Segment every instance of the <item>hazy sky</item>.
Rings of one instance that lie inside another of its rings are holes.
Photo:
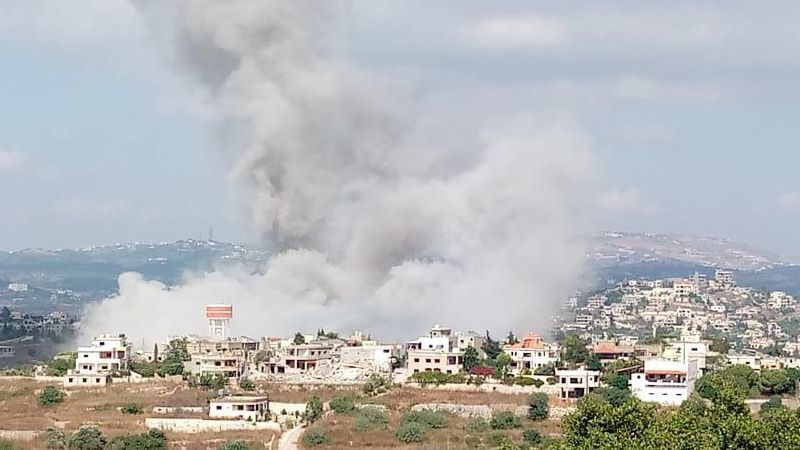
[[[601,210],[593,228],[716,235],[752,243],[788,256],[800,257],[800,179],[800,152],[795,148],[800,137],[800,30],[795,23],[800,11],[799,2],[672,2],[396,1],[360,0],[347,7],[344,42],[337,42],[334,50],[368,68],[409,97],[424,123],[447,129],[456,142],[465,128],[517,110],[567,118],[579,124],[593,140],[602,185]],[[95,243],[164,240],[204,236],[213,224],[218,239],[255,242],[259,236],[246,225],[237,189],[227,176],[227,163],[217,150],[214,122],[198,89],[173,70],[163,48],[127,1],[0,0],[0,248],[85,246]]]

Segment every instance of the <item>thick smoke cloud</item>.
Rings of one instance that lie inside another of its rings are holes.
[[[386,338],[414,335],[436,321],[460,328],[546,332],[553,307],[574,289],[585,257],[578,238],[592,183],[592,160],[587,139],[573,126],[524,113],[493,121],[482,129],[462,131],[471,144],[452,148],[429,127],[416,126],[409,108],[365,71],[335,55],[336,22],[345,11],[340,3],[317,1],[174,1],[166,11],[160,2],[141,6],[160,34],[168,37],[180,66],[207,90],[210,104],[220,122],[223,149],[230,156],[233,177],[244,186],[246,210],[274,255],[258,275],[229,269],[188,277],[181,286],[167,287],[130,273],[120,276],[120,293],[88,309],[85,323],[87,333],[120,331],[149,341],[173,334],[204,331],[202,304],[228,301],[235,306],[234,331],[254,336],[283,335],[302,329],[367,329]]]

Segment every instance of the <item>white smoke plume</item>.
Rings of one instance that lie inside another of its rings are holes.
[[[226,270],[188,277],[182,285],[171,288],[130,273],[120,276],[119,294],[88,308],[84,323],[86,333],[121,332],[150,341],[179,333],[204,332],[202,304],[225,302],[234,304],[234,332],[253,336],[284,335],[298,330],[333,329],[365,329],[383,337],[414,336],[436,321],[467,330],[548,330],[550,313],[576,286],[584,258],[579,236],[592,185],[593,163],[587,139],[574,127],[523,113],[465,133],[473,137],[474,144],[457,148],[436,144],[447,139],[416,126],[402,103],[365,71],[335,54],[336,19],[347,11],[337,2],[290,0],[192,0],[140,5],[145,13],[174,43],[174,52],[184,69],[205,87],[223,133],[222,146],[231,159],[233,176],[244,186],[246,209],[274,255],[259,274]]]

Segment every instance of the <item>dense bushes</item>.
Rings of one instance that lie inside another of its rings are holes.
[[[257,388],[256,387],[255,383],[251,380],[247,378],[242,378],[239,382],[239,388],[246,391],[253,391]]]
[[[162,430],[152,429],[148,433],[120,436],[112,439],[107,448],[109,450],[163,450],[167,448],[167,440]]]
[[[77,450],[103,450],[107,444],[107,440],[98,427],[94,425],[84,425],[79,428],[72,434],[69,440],[69,448]]]
[[[402,423],[417,423],[427,428],[438,429],[446,428],[448,425],[448,420],[447,416],[444,412],[427,409],[420,410],[407,412],[402,419]]]
[[[354,411],[356,407],[355,404],[355,398],[351,395],[337,396],[330,400],[329,405],[331,410],[339,414],[346,414]]]
[[[521,427],[521,421],[513,412],[509,411],[504,411],[498,413],[493,416],[490,422],[490,427],[494,430],[508,430],[517,428]]]
[[[670,448],[685,449],[797,449],[800,441],[800,415],[795,411],[779,408],[757,417],[751,415],[743,400],[743,385],[724,377],[716,388],[710,405],[697,395],[690,396],[678,410],[658,410],[655,406],[643,403],[635,398],[629,398],[619,406],[614,406],[598,394],[590,394],[580,402],[577,411],[567,416],[563,421],[564,440],[553,448],[577,450],[600,449],[617,449],[621,450]]]
[[[121,408],[121,412],[124,414],[128,414],[137,415],[142,413],[143,411],[141,407],[139,405],[135,404],[127,404],[122,407]]]
[[[422,424],[415,422],[405,422],[400,425],[395,434],[398,440],[404,443],[418,443],[423,442],[426,438],[426,429]]]
[[[522,439],[524,444],[531,445],[538,445],[542,440],[542,436],[540,432],[535,429],[528,429],[523,432]]]
[[[218,450],[250,450],[250,446],[246,442],[239,440],[229,441],[222,444],[218,447]]]
[[[330,434],[328,430],[324,428],[317,427],[313,427],[308,429],[304,434],[302,440],[304,445],[310,447],[327,444],[331,442]]]
[[[548,398],[546,394],[542,393],[534,393],[529,397],[528,404],[528,411],[527,416],[529,419],[537,421],[546,419],[549,413]]]
[[[323,414],[323,404],[320,398],[316,396],[312,396],[307,402],[305,411],[303,415],[304,419],[310,424],[315,422],[321,418]]]
[[[478,417],[479,418],[474,418],[469,421],[467,425],[467,431],[474,433],[480,433],[489,430],[489,423],[485,419]]]
[[[354,428],[356,431],[363,432],[373,429],[385,429],[389,423],[389,419],[386,413],[382,410],[376,407],[365,407],[358,410],[356,418],[354,422]]]
[[[44,406],[48,406],[56,404],[63,402],[66,396],[66,393],[54,386],[50,385],[43,388],[37,398],[39,405]]]

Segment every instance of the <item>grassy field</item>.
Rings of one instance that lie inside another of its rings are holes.
[[[62,404],[46,407],[38,406],[36,393],[46,385],[30,380],[6,380],[0,377],[0,430],[43,430],[50,426],[59,426],[69,433],[84,424],[97,424],[105,435],[111,437],[119,435],[146,432],[144,418],[151,415],[153,406],[205,406],[211,394],[206,391],[188,387],[180,383],[115,384],[103,389],[78,389],[68,390],[68,396]],[[166,433],[173,448],[199,449],[214,448],[226,440],[240,439],[261,445],[272,440],[276,433],[263,431],[255,432],[237,432],[186,434]],[[138,415],[124,414],[117,409],[128,404],[137,404],[145,413]],[[44,445],[40,442],[18,443],[20,449],[41,449]],[[192,414],[181,413],[181,417],[191,417]]]
[[[151,415],[154,406],[205,406],[213,393],[177,382],[159,382],[140,384],[116,384],[100,389],[72,389],[63,403],[47,407],[38,406],[37,394],[46,385],[33,380],[0,378],[0,429],[41,431],[50,426],[60,426],[68,434],[83,424],[97,424],[106,436],[113,437],[119,435],[146,432],[144,418]],[[492,448],[499,432],[488,430],[478,432],[468,429],[469,420],[449,415],[447,428],[428,430],[425,443],[403,444],[396,438],[395,433],[404,415],[413,405],[425,403],[446,403],[468,405],[487,405],[496,411],[509,410],[527,404],[527,395],[520,395],[478,392],[455,392],[440,390],[397,387],[382,395],[375,397],[362,396],[358,387],[293,386],[274,384],[258,384],[258,393],[267,393],[274,402],[306,402],[313,394],[325,401],[347,393],[358,396],[356,402],[382,405],[386,407],[389,423],[385,426],[362,431],[355,431],[355,414],[328,414],[316,424],[329,430],[331,439],[330,443],[313,448],[328,449],[360,448],[379,449],[445,449]],[[273,442],[272,448],[276,448],[277,433],[262,431],[239,431],[235,432],[186,434],[167,433],[171,448],[194,450],[216,449],[221,443],[230,440],[241,440],[252,443],[252,448],[268,448],[268,443]],[[535,428],[545,436],[560,434],[559,424],[551,421],[534,423],[523,419],[521,428],[501,432],[513,441],[519,442],[524,429]],[[123,414],[119,409],[129,404],[137,404],[145,413],[138,415]],[[20,450],[44,448],[41,441],[15,443]],[[203,414],[180,413],[181,417],[202,417]]]

